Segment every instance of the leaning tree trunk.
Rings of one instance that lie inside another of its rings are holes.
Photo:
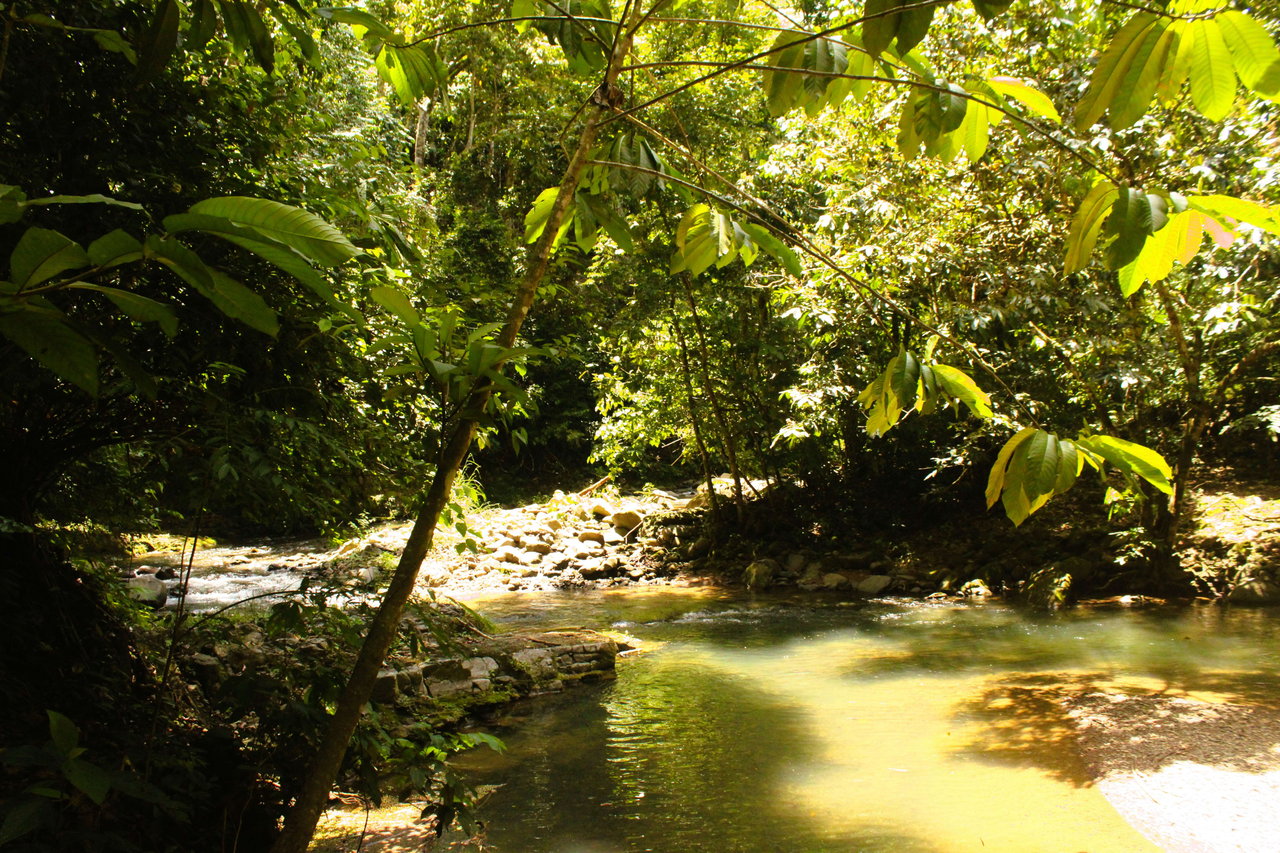
[[[405,606],[415,586],[419,569],[432,544],[435,528],[451,493],[453,482],[468,453],[477,429],[477,421],[463,418],[455,428],[443,450],[423,508],[417,516],[409,538],[387,590],[367,632],[357,658],[305,778],[303,789],[286,817],[284,830],[272,848],[272,853],[304,853],[314,833],[364,705],[369,701],[379,670],[396,633]],[[618,70],[628,50],[621,39],[614,49],[601,88],[587,109],[584,127],[561,183],[558,196],[539,240],[532,249],[525,273],[514,296],[497,345],[512,348],[548,268],[556,236],[570,208],[582,172],[586,164],[602,118],[609,112],[608,104],[616,102]],[[463,411],[483,411],[493,392],[491,385],[477,385]]]

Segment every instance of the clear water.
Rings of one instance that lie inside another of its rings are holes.
[[[488,838],[469,849],[518,853],[690,853],[694,851],[1137,851],[1158,849],[1125,823],[1089,783],[1055,697],[1089,686],[1248,702],[1274,702],[1280,695],[1280,649],[1276,613],[1199,607],[1153,611],[1081,610],[1046,617],[996,604],[970,606],[816,601],[811,598],[735,597],[709,591],[628,591],[556,596],[511,596],[472,604],[501,623],[520,628],[577,626],[612,629],[643,640],[645,651],[621,660],[616,682],[523,703],[494,728],[510,747],[505,755],[479,750],[462,758],[473,782],[499,786],[483,804]]]

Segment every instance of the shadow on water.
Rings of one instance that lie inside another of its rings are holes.
[[[756,688],[749,679],[711,671],[696,660],[652,659],[631,662],[622,680],[594,691],[525,704],[513,717],[500,722],[498,734],[506,739],[511,750],[504,756],[473,754],[465,759],[479,783],[501,776],[504,784],[486,802],[482,815],[493,815],[484,849],[533,853],[618,853],[634,851],[849,851],[928,851],[935,848],[894,828],[867,824],[853,837],[846,831],[829,838],[800,801],[787,798],[787,778],[796,762],[816,758],[797,711]]]

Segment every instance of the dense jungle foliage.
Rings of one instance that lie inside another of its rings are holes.
[[[1273,9],[1206,0],[1133,3],[802,1],[794,9],[751,0],[373,1],[338,8],[306,0],[22,0],[0,4],[0,520],[6,624],[23,647],[7,641],[0,731],[24,749],[0,781],[11,802],[0,840],[119,849],[303,849],[333,776],[389,756],[397,739],[367,720],[352,754],[344,751],[400,617],[436,522],[454,499],[457,471],[501,500],[612,474],[636,483],[706,481],[727,471],[735,486],[720,514],[729,526],[751,525],[752,480],[799,484],[795,525],[831,532],[847,519],[885,528],[996,505],[1035,536],[1038,509],[1080,479],[1141,557],[1153,586],[1186,589],[1176,547],[1194,466],[1229,461],[1274,472],[1280,424],[1277,312],[1280,60]],[[350,620],[343,649],[307,675],[264,674],[262,729],[249,738],[186,707],[140,644],[111,583],[60,550],[75,531],[335,532],[390,514],[419,519],[380,614],[337,615],[316,600],[296,618]],[[274,842],[278,819],[297,801],[289,832]]]

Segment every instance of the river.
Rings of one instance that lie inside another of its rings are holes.
[[[493,620],[514,628],[591,627],[622,632],[642,641],[642,651],[619,660],[617,681],[522,703],[496,722],[493,730],[509,744],[506,754],[477,749],[459,761],[473,783],[498,786],[480,809],[488,828],[484,844],[465,848],[506,853],[671,853],[757,851],[1137,851],[1158,849],[1125,822],[1092,785],[1073,747],[1073,730],[1054,698],[1088,686],[1247,702],[1280,698],[1280,647],[1274,613],[1203,606],[1151,609],[1083,608],[1050,615],[1033,614],[999,603],[844,602],[805,596],[753,596],[697,589],[631,590],[575,594],[496,597],[472,603]]]

